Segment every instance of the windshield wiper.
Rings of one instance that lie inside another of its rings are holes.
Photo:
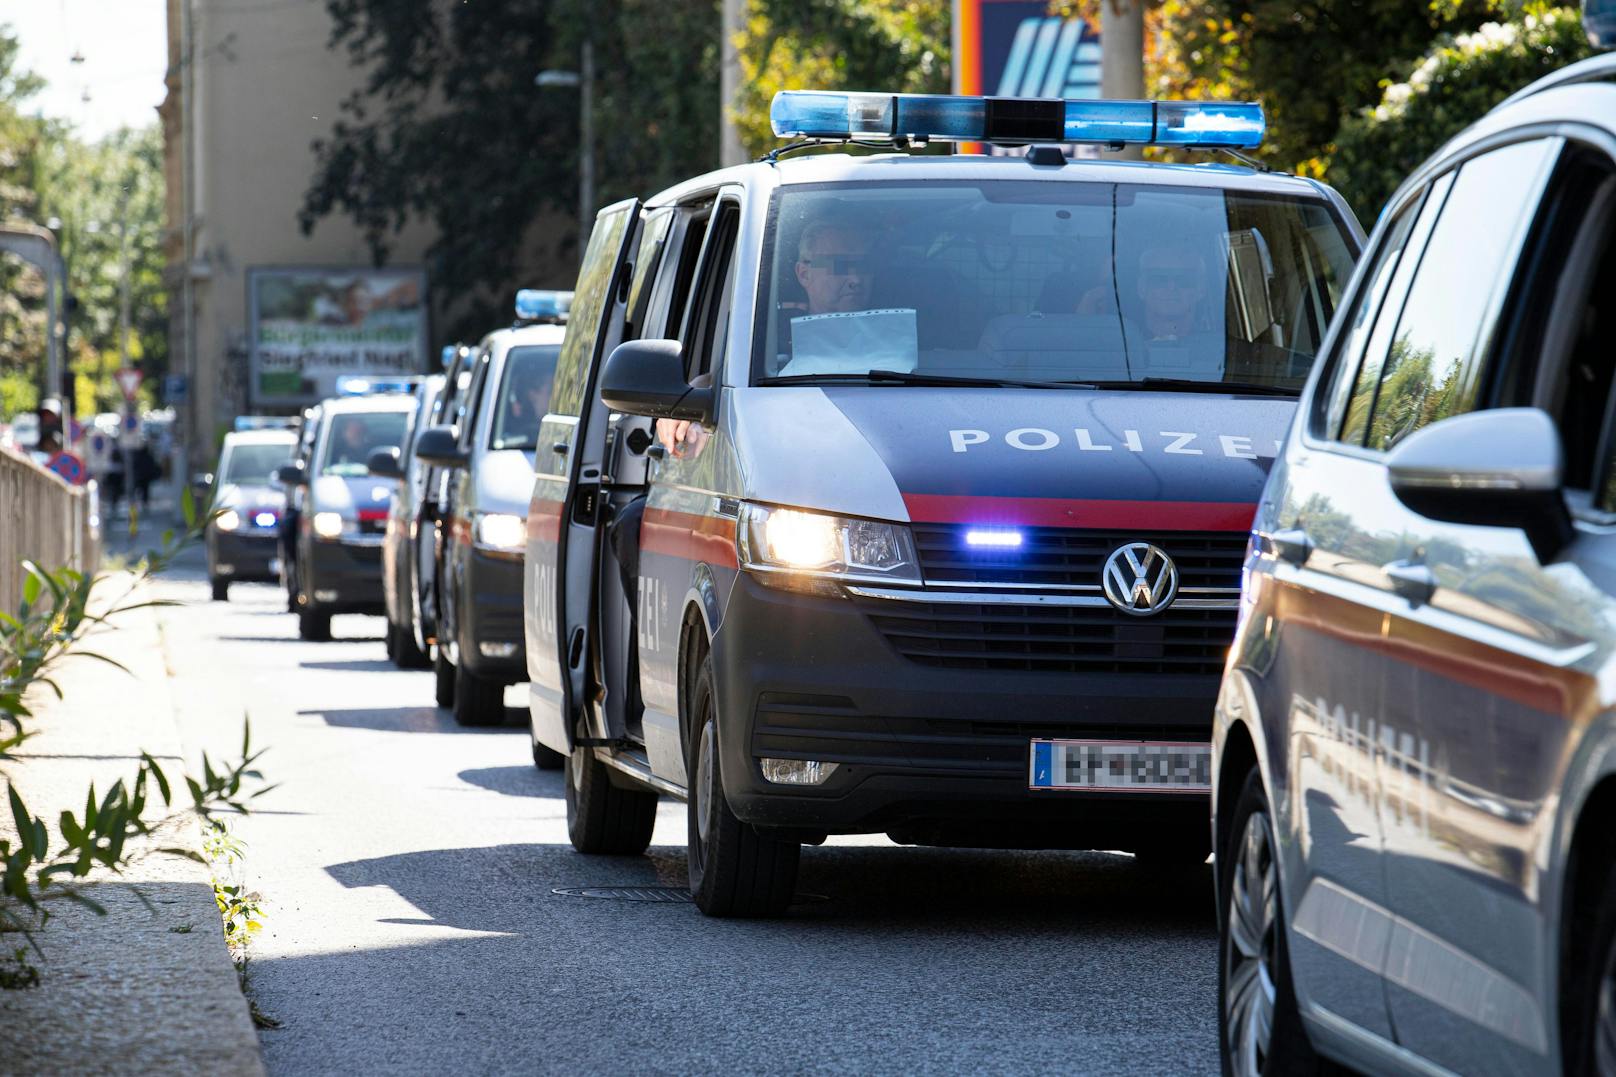
[[[1300,396],[1300,389],[1263,383],[1240,382],[1147,376],[1134,381],[1110,381],[1094,383],[1098,388],[1113,389],[1166,389],[1193,392],[1292,397]]]
[[[757,385],[876,384],[955,387],[1069,389],[1095,387],[1092,383],[1039,381],[911,372],[876,369],[861,373],[832,373],[776,376],[759,379]]]

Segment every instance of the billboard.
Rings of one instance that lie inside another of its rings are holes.
[[[428,320],[426,277],[420,269],[307,267],[299,268],[263,267],[248,270],[250,402],[254,408],[303,406],[335,394],[337,378],[347,375],[408,375],[427,370]]]
[[[1048,0],[953,0],[953,89],[956,94],[1016,97],[1097,98],[1101,96],[1101,41],[1093,26],[1081,19],[1050,16]]]

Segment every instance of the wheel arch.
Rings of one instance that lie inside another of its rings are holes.
[[[1567,1072],[1573,1072],[1578,1061],[1575,1054],[1584,1032],[1580,988],[1596,955],[1592,954],[1593,940],[1586,937],[1597,919],[1605,883],[1616,860],[1616,770],[1606,769],[1588,788],[1566,830],[1557,915],[1554,936],[1556,1002],[1555,1007],[1562,1065]]]

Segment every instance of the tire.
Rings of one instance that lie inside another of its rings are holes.
[[[1220,915],[1218,1004],[1221,1071],[1227,1077],[1321,1074],[1322,1064],[1308,1040],[1297,1006],[1290,972],[1271,814],[1259,771],[1254,768],[1245,780],[1220,857],[1218,895]]]
[[[541,771],[550,771],[563,770],[566,762],[566,756],[535,741],[532,746],[532,755],[535,768]]]
[[[385,620],[384,643],[386,656],[395,666],[399,666],[397,654],[397,642],[398,632],[396,627],[391,620]]]
[[[478,676],[468,670],[462,662],[454,667],[452,714],[457,724],[469,727],[487,727],[503,725],[505,717],[503,682]]]
[[[704,914],[715,917],[771,917],[783,914],[793,899],[802,845],[761,836],[752,826],[739,820],[728,807],[723,788],[710,656],[704,658],[694,683],[688,710],[692,720],[687,771],[691,782],[688,800],[688,863],[690,887],[695,903]]]
[[[1575,1007],[1577,1025],[1568,1073],[1586,1077],[1603,1077],[1616,1072],[1616,895],[1616,865],[1604,871],[1605,881],[1598,907],[1579,917],[1584,925],[1592,921],[1592,947],[1587,958],[1586,969],[1575,986],[1578,996],[1566,1002]],[[1574,924],[1572,938],[1578,933]]]
[[[399,626],[396,630],[393,642],[393,660],[400,669],[411,670],[426,669],[432,663],[427,655],[420,649],[415,640],[413,630],[407,626]]]
[[[438,707],[452,708],[455,701],[455,666],[447,660],[445,646],[439,642],[434,648],[433,667],[435,682],[435,701]]]
[[[303,640],[313,642],[325,642],[331,640],[331,614],[309,609],[303,609],[298,612],[298,625],[299,637]]]
[[[588,854],[640,855],[649,847],[655,825],[658,796],[654,792],[620,788],[612,784],[607,766],[594,756],[593,749],[578,747],[564,761],[565,796],[569,837],[577,852]]]
[[[217,578],[210,579],[212,601],[227,602],[228,597],[229,581]]]

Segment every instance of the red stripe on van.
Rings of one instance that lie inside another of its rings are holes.
[[[723,517],[707,516],[647,507],[642,522],[640,543],[642,552],[656,553],[733,568],[737,567],[735,544],[736,520]]]

